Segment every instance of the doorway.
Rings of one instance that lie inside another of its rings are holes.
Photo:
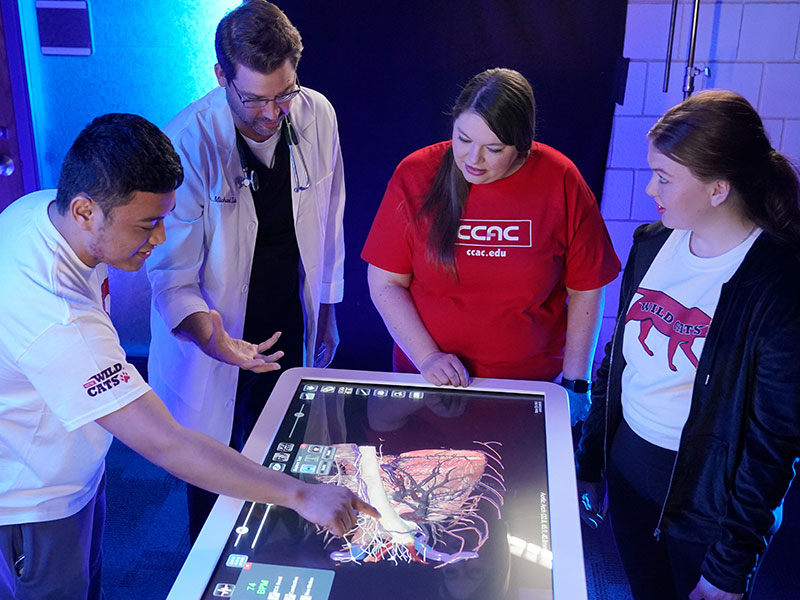
[[[25,193],[38,189],[38,179],[28,98],[27,83],[22,52],[18,7],[16,2],[3,3],[0,13],[0,211]]]

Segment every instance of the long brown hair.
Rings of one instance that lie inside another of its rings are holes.
[[[527,156],[535,134],[535,102],[531,86],[522,74],[514,70],[494,67],[474,76],[463,89],[457,99],[451,113],[454,122],[464,111],[472,111],[482,117],[492,131],[503,144],[514,146],[521,157]],[[446,152],[434,177],[431,188],[416,217],[417,222],[426,221],[431,223],[427,243],[427,258],[455,276],[455,246],[458,228],[470,187],[455,163],[451,146]]]
[[[800,245],[800,184],[797,171],[787,158],[772,148],[759,115],[747,100],[735,92],[724,90],[708,90],[699,93],[669,110],[649,132],[648,137],[659,152],[691,170],[696,177],[704,181],[719,179],[728,181],[739,200],[746,217],[764,230],[793,245]]]

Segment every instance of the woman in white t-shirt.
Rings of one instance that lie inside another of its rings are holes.
[[[593,403],[576,456],[584,518],[597,524],[602,518],[603,478],[607,484],[612,526],[635,599],[735,600],[749,595],[758,564],[780,523],[783,498],[791,483],[794,464],[800,453],[800,263],[797,252],[800,241],[799,183],[796,169],[769,144],[759,115],[744,98],[732,92],[709,89],[669,110],[649,132],[648,162],[653,173],[646,192],[654,198],[661,221],[638,229],[623,277],[616,330],[593,386]]]

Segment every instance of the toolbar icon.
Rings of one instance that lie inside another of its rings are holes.
[[[230,554],[226,561],[226,566],[230,567],[239,568],[244,567],[247,562],[248,556],[239,554]]]
[[[231,598],[235,589],[235,585],[227,583],[217,583],[213,591],[213,597]]]

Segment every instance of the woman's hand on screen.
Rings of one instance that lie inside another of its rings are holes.
[[[436,385],[450,385],[458,387],[467,387],[470,382],[469,375],[464,365],[456,355],[437,351],[425,357],[418,366],[421,373],[426,380]]]

